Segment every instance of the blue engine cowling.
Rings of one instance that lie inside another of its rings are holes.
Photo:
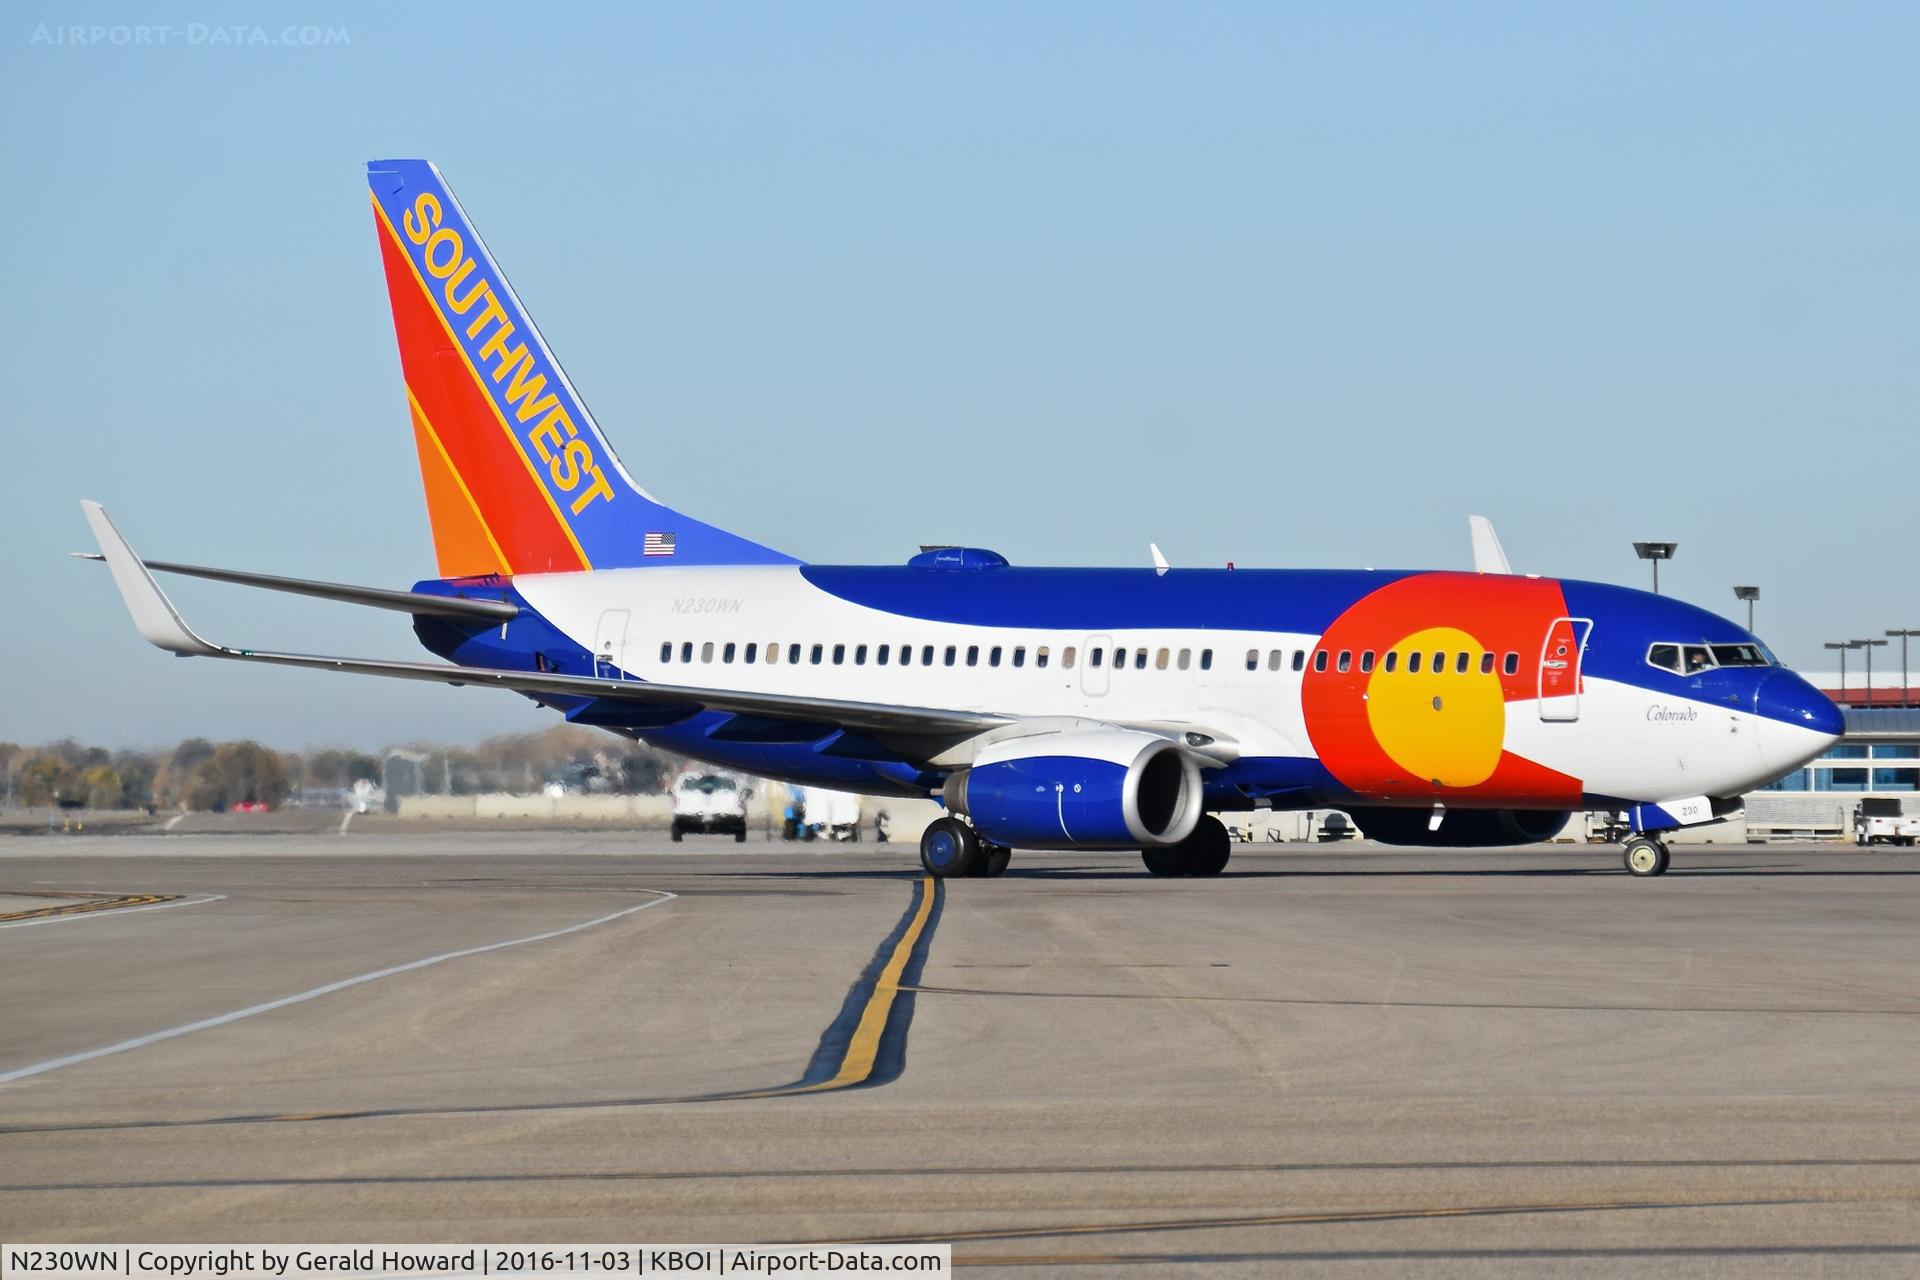
[[[1032,848],[1135,848],[1171,845],[1190,835],[1202,814],[1202,786],[1196,761],[1172,741],[1136,730],[1094,728],[1041,733],[990,743],[969,767],[950,775],[943,793],[948,809],[967,816],[983,838],[999,844]]]
[[[1431,847],[1480,847],[1513,845],[1549,841],[1562,831],[1571,815],[1569,811],[1487,810],[1447,809],[1438,830],[1429,830],[1430,811],[1423,809],[1379,807],[1346,809],[1363,836],[1378,842],[1397,845]]]

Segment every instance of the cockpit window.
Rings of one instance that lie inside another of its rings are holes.
[[[1768,655],[1757,645],[1746,644],[1712,645],[1712,653],[1717,665],[1725,667],[1759,667],[1772,665]]]
[[[1760,644],[1701,644],[1655,643],[1648,648],[1646,660],[1649,665],[1678,674],[1690,675],[1713,667],[1765,667],[1778,665],[1772,654]]]

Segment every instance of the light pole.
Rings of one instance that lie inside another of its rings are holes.
[[[1866,702],[1869,707],[1873,705],[1872,670],[1872,652],[1875,647],[1884,646],[1889,642],[1885,639],[1856,639],[1849,642],[1850,647],[1859,648],[1865,650],[1866,672]]]
[[[1902,658],[1902,707],[1911,707],[1908,671],[1908,641],[1910,637],[1920,635],[1920,629],[1893,629],[1886,632],[1887,637],[1899,637],[1902,642],[1901,648]]]
[[[1632,544],[1638,557],[1652,562],[1652,580],[1654,593],[1659,595],[1659,565],[1661,561],[1671,560],[1677,549],[1677,542],[1664,542],[1636,541]]]
[[[1845,642],[1827,642],[1822,646],[1829,650],[1838,651],[1840,667],[1840,685],[1839,692],[1841,701],[1844,702],[1846,695],[1846,655],[1848,650],[1854,646]]]
[[[1749,632],[1753,633],[1754,623],[1754,604],[1760,597],[1760,588],[1755,585],[1736,585],[1732,589],[1737,599],[1746,602],[1748,615],[1747,619]]]

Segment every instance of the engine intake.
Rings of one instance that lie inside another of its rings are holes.
[[[1126,848],[1156,847],[1178,843],[1193,831],[1202,813],[1202,787],[1197,762],[1173,742],[1147,733],[1122,729],[1091,729],[1045,733],[995,742],[983,749],[971,767],[950,774],[942,794],[949,810],[966,816],[988,841],[1025,847]]]

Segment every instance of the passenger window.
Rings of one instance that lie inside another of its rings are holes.
[[[1177,669],[1184,671],[1190,669],[1192,653],[1191,649],[1187,648],[1183,648],[1178,652],[1177,661]]]
[[[1510,651],[1504,657],[1504,673],[1510,676],[1516,674],[1518,669],[1518,653]]]
[[[1383,670],[1388,673],[1393,673],[1396,669],[1398,656],[1396,651],[1389,651],[1384,655],[1383,666]]]
[[[715,646],[713,642],[706,642],[702,644],[701,657],[701,663],[711,663],[713,659]]]
[[[787,659],[789,664],[796,665],[800,664],[802,647],[799,643],[794,643],[789,645]],[[815,660],[817,662],[817,654]]]
[[[854,659],[855,665],[865,665],[868,654],[868,646],[865,644],[860,644],[855,647]]]
[[[832,657],[832,661],[834,665],[844,665],[846,647],[844,643],[838,643],[833,646]]]
[[[745,647],[743,661],[750,665],[756,662],[758,651],[758,646],[757,642],[749,642]]]
[[[1339,652],[1337,660],[1337,670],[1343,673],[1349,670],[1351,663],[1351,651],[1343,650]]]
[[[1361,656],[1360,663],[1360,671],[1363,673],[1369,673],[1374,669],[1375,655],[1374,651],[1364,651]]]
[[[736,651],[736,644],[733,642],[727,642],[724,646],[722,653],[722,659],[723,663],[731,664],[734,660]]]
[[[1469,670],[1470,656],[1468,653],[1463,651],[1457,654],[1455,666],[1455,674],[1464,674]]]
[[[693,646],[692,642],[683,642],[681,649],[681,662],[686,663],[690,663],[693,659]]]
[[[979,655],[979,646],[975,645],[970,645],[967,650],[966,663],[967,667],[974,667],[978,665]]]
[[[1074,668],[1076,659],[1076,647],[1067,645],[1062,652],[1062,667],[1069,670]]]
[[[1037,668],[1047,668],[1049,660],[1049,647],[1040,645],[1035,652],[1035,664]],[[1068,665],[1072,665],[1069,660]]]
[[[1245,663],[1247,671],[1253,671],[1257,670],[1259,657],[1258,651],[1254,649],[1250,649],[1246,652]]]
[[[769,665],[776,665],[780,662],[781,648],[777,643],[769,643],[766,647],[766,660]]]
[[[1305,671],[1307,667],[1307,651],[1303,649],[1294,649],[1293,654],[1293,670],[1298,671]]]
[[[1200,669],[1204,671],[1211,669],[1213,656],[1213,651],[1209,648],[1202,650],[1200,654]]]
[[[1313,663],[1313,669],[1317,672],[1325,672],[1327,668],[1328,655],[1326,651],[1322,650],[1316,650],[1314,654]]]
[[[1170,650],[1166,648],[1159,648],[1155,657],[1155,667],[1159,670],[1164,670],[1168,669],[1170,658]]]
[[[878,646],[875,655],[875,664],[882,666],[887,665],[890,655],[890,644],[882,644]]]
[[[1103,662],[1103,649],[1096,647],[1088,650],[1088,661],[1090,666],[1097,668],[1102,666]]]
[[[921,652],[921,666],[929,666],[934,664],[935,647],[931,645],[923,645]],[[952,662],[949,658],[949,666]]]
[[[1281,670],[1285,656],[1285,650],[1275,649],[1268,653],[1267,664],[1269,671],[1277,671]]]
[[[899,655],[899,665],[904,666],[909,666],[912,664],[913,652],[913,647],[909,644],[904,644],[900,646]]]
[[[1485,652],[1481,654],[1480,666],[1480,673],[1484,675],[1493,673],[1494,667],[1494,655],[1490,652]]]
[[[1020,668],[1024,667],[1026,655],[1026,650],[1024,646],[1016,646],[1012,651],[1011,665],[1015,668]]]
[[[988,657],[988,666],[996,668],[1000,666],[1002,655],[1002,647],[996,645],[990,649]]]
[[[1418,674],[1422,668],[1422,654],[1416,651],[1409,654],[1407,664],[1407,670],[1409,674]]]
[[[810,652],[810,663],[813,665],[819,665],[822,661],[824,649],[822,644],[816,643],[812,645]]]
[[[1437,675],[1445,673],[1446,667],[1446,653],[1436,651],[1432,656],[1430,672]]]
[[[957,654],[957,647],[953,645],[949,645],[945,647],[944,656],[944,666],[951,667],[955,665]]]
[[[660,655],[660,661],[663,663],[670,663],[672,654],[672,642],[668,641],[661,644]]]
[[[1143,670],[1147,667],[1148,661],[1148,650],[1144,648],[1138,648],[1135,653],[1135,659],[1134,663],[1135,669]]]

